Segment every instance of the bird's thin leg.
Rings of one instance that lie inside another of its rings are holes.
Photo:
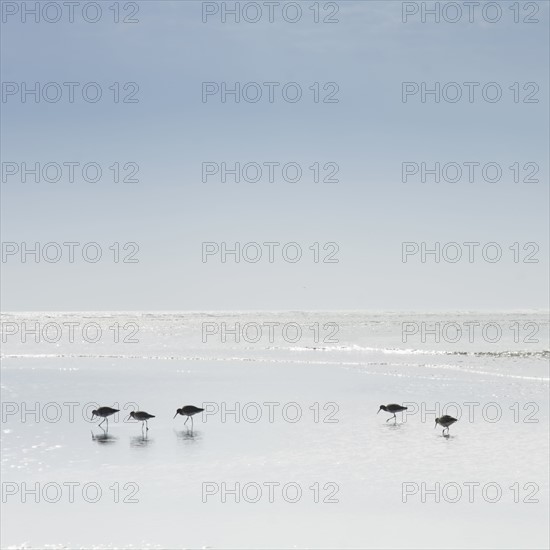
[[[146,427],[147,432],[149,430],[148,425],[148,421],[147,420],[145,421]]]
[[[188,421],[190,417],[188,416],[187,415],[186,422],[185,420],[184,425],[187,424],[187,420]]]
[[[99,428],[103,423],[104,421],[105,423],[106,418],[105,418],[98,424]]]
[[[193,431],[194,425],[193,417],[191,417],[191,424],[192,422],[191,426],[191,430]]]

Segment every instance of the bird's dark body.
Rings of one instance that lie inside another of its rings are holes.
[[[98,424],[99,428],[106,420],[107,424],[107,430],[108,428],[108,417],[118,412],[119,412],[119,410],[109,407],[101,407],[96,410],[92,410],[92,420],[94,416],[98,416],[102,418],[104,419]]]
[[[131,418],[142,422],[142,431],[143,429],[144,424],[147,431],[148,429],[149,431],[148,424],[148,419],[155,418],[155,415],[152,415],[144,411],[132,411],[129,415],[128,419]]]
[[[184,424],[186,424],[189,419],[191,419],[191,425],[193,428],[193,416],[205,410],[204,409],[190,405],[188,405],[178,409],[174,416],[175,419],[178,414],[187,417]]]
[[[151,418],[154,418],[155,416],[143,411],[135,411],[130,413],[130,416],[135,419],[139,421],[145,421]]]
[[[92,415],[95,415],[100,417],[105,418],[119,412],[119,410],[109,407],[101,407],[96,410],[92,411]]]
[[[181,414],[185,416],[191,416],[199,413],[205,410],[204,409],[190,405],[188,405],[188,406],[184,406],[181,410]]]
[[[457,422],[457,419],[448,415],[445,415],[441,417],[437,419],[436,417],[434,429],[439,424],[444,427],[443,428],[442,434],[443,432],[443,435],[446,429],[448,434],[449,432],[449,427],[456,422]]]
[[[382,405],[380,408],[385,411],[394,414],[397,412],[400,412],[407,409],[408,408],[397,404],[390,404],[386,406]]]
[[[406,410],[408,408],[397,404],[389,404],[387,405],[380,405],[378,412],[381,410],[391,413],[394,416],[392,416],[386,420],[386,422],[392,419],[396,419],[396,413]]]
[[[435,420],[437,421],[436,422],[446,428],[447,428],[451,425],[458,421],[457,420],[457,419],[452,417],[448,415],[445,415]]]

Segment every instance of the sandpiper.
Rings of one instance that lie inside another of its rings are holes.
[[[100,407],[99,409],[95,410],[92,411],[92,420],[94,416],[98,416],[103,418],[103,419],[98,425],[100,428],[103,423],[103,422],[107,421],[107,430],[108,428],[108,417],[118,412],[120,410],[109,407]]]
[[[434,430],[437,426],[437,424],[439,424],[445,428],[441,431],[443,435],[446,429],[448,435],[449,431],[449,427],[457,421],[458,420],[448,415],[444,415],[444,416],[435,419],[435,423]]]
[[[186,424],[189,419],[190,418],[191,418],[192,424],[192,430],[193,428],[193,415],[197,414],[203,411],[204,409],[203,408],[199,408],[191,405],[188,405],[181,408],[177,409],[176,413],[174,416],[175,419],[178,414],[188,417],[184,423],[184,425]]]
[[[392,418],[396,420],[396,413],[405,410],[407,410],[407,408],[397,404],[390,404],[386,405],[380,405],[380,407],[377,413],[377,414],[382,410],[393,414],[393,416],[387,419],[386,422],[392,419]]]
[[[154,418],[155,416],[148,413],[144,411],[132,411],[129,415],[128,420],[130,417],[142,422],[142,430],[143,428],[144,422],[147,430],[149,429],[147,423],[148,419]]]

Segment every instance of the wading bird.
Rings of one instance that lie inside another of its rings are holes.
[[[393,414],[393,416],[387,419],[386,422],[392,419],[392,418],[396,420],[396,413],[402,411],[407,410],[407,408],[397,404],[390,404],[386,405],[380,405],[380,407],[377,413],[377,414],[382,410]]]
[[[99,409],[95,410],[92,411],[92,421],[94,416],[97,416],[103,418],[103,419],[98,425],[100,428],[103,423],[103,422],[107,421],[107,430],[108,428],[108,417],[120,411],[118,410],[113,408],[107,407],[100,407]]]
[[[154,418],[155,416],[143,411],[132,411],[129,415],[128,420],[130,417],[142,422],[142,429],[143,431],[143,426],[145,422],[146,430],[150,429],[149,428],[147,423],[148,419]]]
[[[457,421],[458,420],[448,415],[444,415],[444,416],[435,419],[435,424],[434,429],[436,428],[439,423],[445,429],[441,430],[443,435],[446,429],[448,435],[449,431],[449,427]]]
[[[181,408],[177,409],[176,413],[174,416],[175,419],[178,414],[188,417],[184,423],[184,425],[186,424],[190,417],[191,419],[192,425],[191,429],[193,429],[193,415],[197,414],[203,411],[204,409],[203,408],[199,408],[191,405],[188,405]]]

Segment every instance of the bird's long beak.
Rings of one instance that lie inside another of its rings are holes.
[[[378,409],[377,414],[379,413],[381,409]]]
[[[178,414],[177,411],[173,418],[175,419]]]
[[[131,417],[131,415],[129,415],[126,419],[125,421],[128,421]]]
[[[434,430],[437,426],[437,421],[434,426]]]

